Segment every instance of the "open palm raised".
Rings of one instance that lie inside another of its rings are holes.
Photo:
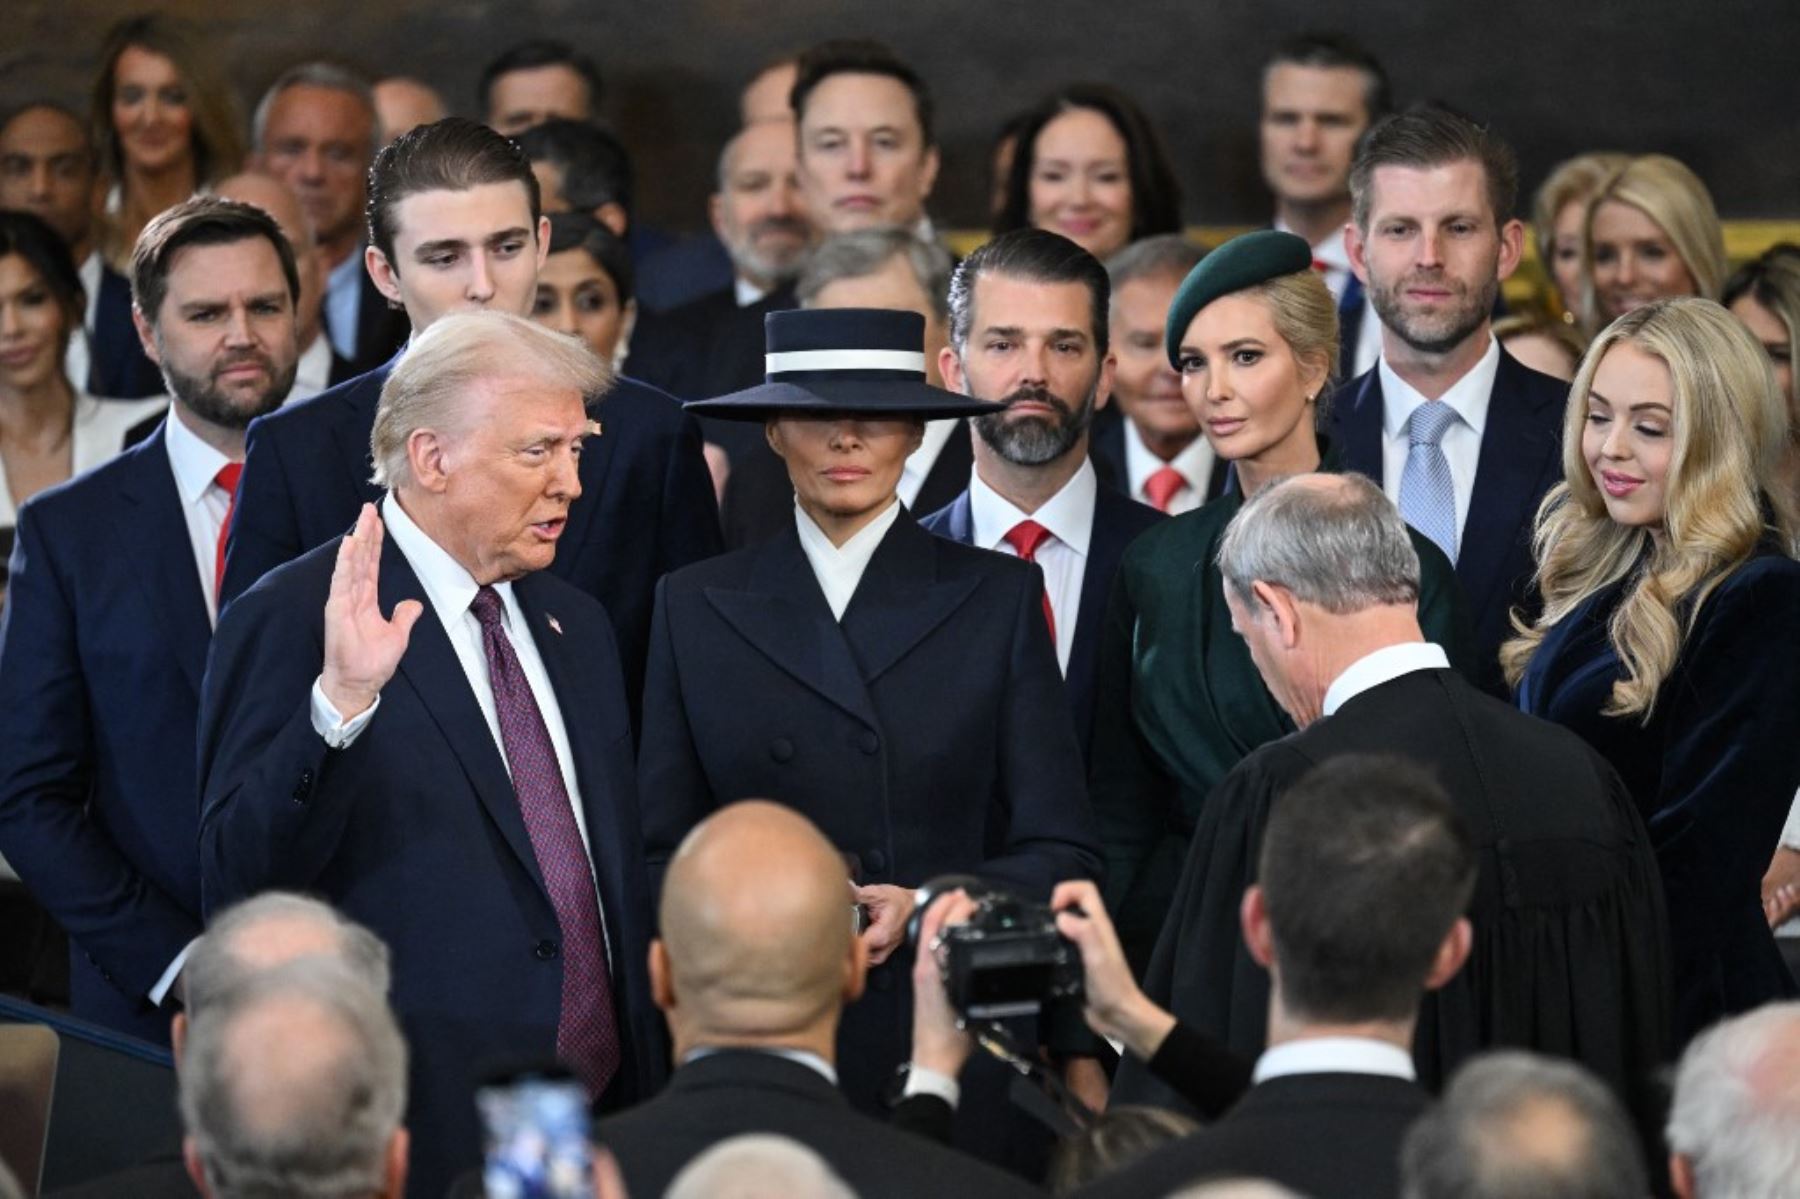
[[[397,668],[410,640],[411,629],[424,610],[418,600],[405,600],[396,605],[391,618],[383,618],[379,604],[379,571],[384,528],[373,504],[364,503],[354,529],[340,543],[324,615],[324,662],[321,685],[326,697],[346,722],[369,708]]]

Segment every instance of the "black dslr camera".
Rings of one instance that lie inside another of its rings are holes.
[[[931,880],[919,889],[908,937],[916,946],[921,919],[936,898],[960,888],[977,904],[968,922],[944,927],[935,947],[951,1007],[966,1020],[994,1020],[1036,1014],[1053,1001],[1081,997],[1083,973],[1079,949],[1056,930],[1055,915],[1049,907],[1020,898],[988,882],[966,875],[947,875]]]

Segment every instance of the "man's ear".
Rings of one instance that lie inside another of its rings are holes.
[[[598,206],[592,213],[594,219],[607,228],[621,239],[627,238],[629,228],[629,218],[624,206],[615,201],[609,201]]]
[[[162,363],[153,328],[135,301],[131,308],[131,313],[133,325],[145,354],[152,362],[160,367]]]
[[[435,429],[422,428],[411,431],[406,443],[406,451],[412,483],[426,491],[440,494],[447,485],[448,469],[446,460],[449,447],[445,437]]]
[[[1268,613],[1266,618],[1272,622],[1277,632],[1280,645],[1285,649],[1294,649],[1300,634],[1300,614],[1292,595],[1285,588],[1273,585],[1260,580],[1253,580],[1251,586],[1253,598],[1260,609]]]
[[[171,1043],[172,1055],[177,1072],[179,1072],[185,1050],[185,1043],[188,1032],[188,1018],[185,1011],[176,1011],[171,1020]]]
[[[537,226],[536,253],[536,271],[541,271],[547,259],[551,238],[551,227],[548,215],[540,215]],[[618,230],[613,231],[622,238],[624,234]],[[603,224],[607,223],[602,219]]]
[[[385,253],[372,244],[365,248],[365,268],[376,289],[394,308],[404,308],[404,302],[397,278],[397,274]]]
[[[1253,960],[1266,969],[1271,968],[1274,958],[1273,939],[1266,909],[1265,897],[1259,885],[1253,884],[1246,889],[1240,905],[1240,923],[1245,942]]]
[[[721,192],[714,192],[709,196],[708,205],[708,216],[709,224],[715,235],[723,243],[725,239],[725,195]]]
[[[1344,228],[1346,249],[1352,271],[1356,278],[1366,286],[1368,282],[1368,271],[1366,259],[1366,237],[1354,221],[1347,221]]]
[[[868,946],[861,936],[852,936],[849,956],[846,960],[846,971],[842,994],[845,1005],[853,1003],[862,997],[866,988],[868,965]]]
[[[1668,1158],[1671,1187],[1678,1199],[1696,1199],[1696,1184],[1692,1161],[1684,1155],[1677,1153],[1671,1153]]]
[[[969,395],[966,375],[963,370],[959,355],[952,346],[947,345],[940,349],[938,360],[939,371],[946,389],[964,395]]]
[[[200,1196],[210,1199],[210,1191],[206,1182],[204,1166],[200,1154],[196,1138],[190,1135],[183,1138],[183,1160],[186,1171]]]
[[[921,172],[920,204],[922,208],[932,193],[941,164],[940,152],[935,144],[926,150]]]
[[[1503,281],[1509,278],[1516,270],[1522,260],[1523,250],[1524,228],[1523,223],[1517,218],[1506,222],[1499,230],[1500,240],[1500,251],[1497,264],[1497,277]]]
[[[658,938],[652,940],[648,952],[649,981],[652,1000],[659,1010],[666,1012],[672,1010],[677,1002],[670,965],[665,944]]]
[[[410,1152],[410,1133],[404,1126],[396,1129],[388,1145],[384,1170],[386,1178],[385,1199],[404,1199]]]
[[[1459,917],[1440,944],[1425,981],[1425,989],[1429,991],[1441,988],[1451,980],[1466,962],[1472,947],[1472,924],[1466,917]]]
[[[1115,382],[1117,361],[1116,354],[1109,349],[1101,364],[1101,368],[1095,392],[1094,408],[1096,412],[1104,409],[1111,400]]]

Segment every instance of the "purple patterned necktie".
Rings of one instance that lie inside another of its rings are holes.
[[[620,1067],[621,1048],[595,888],[587,854],[546,724],[512,645],[502,630],[502,602],[492,587],[482,585],[470,607],[480,625],[499,727],[517,801],[560,926],[563,970],[556,1054],[574,1069],[597,1099]]]

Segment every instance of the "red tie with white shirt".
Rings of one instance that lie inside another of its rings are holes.
[[[1004,535],[1004,539],[1015,551],[1020,559],[1029,562],[1036,562],[1036,550],[1052,536],[1048,529],[1034,521],[1028,519],[1018,523]],[[1056,627],[1054,613],[1046,581],[1046,588],[1043,598],[1043,609],[1053,645],[1056,638]]]

